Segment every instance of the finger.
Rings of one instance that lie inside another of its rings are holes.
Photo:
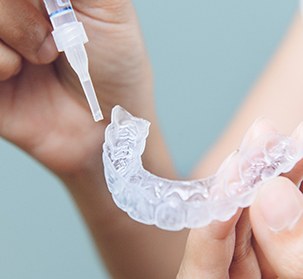
[[[271,279],[275,278],[276,279],[277,277],[272,267],[268,261],[259,245],[256,240],[255,237],[252,237],[252,246],[253,248],[258,261],[259,268],[263,279]]]
[[[283,174],[283,176],[291,180],[294,184],[299,186],[303,178],[303,160],[300,160],[290,172]]]
[[[230,266],[234,250],[235,238],[235,225],[239,218],[241,211],[239,211],[232,219],[224,223],[217,222],[205,228],[191,230],[188,238],[184,256],[177,278],[180,279],[185,279],[189,278],[193,279],[198,278],[206,278],[211,279],[224,278],[228,278],[229,266]]]
[[[293,169],[289,172],[282,175],[288,178],[296,185],[300,185],[301,182],[303,178],[303,160],[300,160]],[[302,122],[292,134],[291,137],[297,141],[301,146],[303,141],[303,124]]]
[[[248,278],[252,279],[261,277],[258,261],[256,255],[252,246],[252,233],[251,228],[248,211],[247,209],[244,209],[240,219],[236,226],[236,236],[235,249],[230,270],[230,278],[237,279]]]
[[[18,74],[21,69],[22,61],[22,59],[20,55],[0,41],[0,81],[3,81],[8,79]]]
[[[248,210],[243,210],[241,217],[236,226],[236,235],[235,248],[233,257],[229,272],[231,278],[235,279],[246,278],[260,278],[261,275],[258,261],[255,253],[252,247],[252,241],[251,243],[252,236],[251,227],[249,217]],[[242,153],[249,149],[254,149],[263,138],[267,135],[276,131],[271,121],[265,118],[258,118],[248,130],[245,135],[242,141],[241,145],[239,149]],[[240,158],[236,162],[236,167],[237,173],[239,169],[238,163],[239,165]],[[236,176],[235,174],[231,175],[235,178]]]
[[[255,202],[250,209],[250,218],[255,237],[263,252],[267,259],[279,278],[303,278],[303,267],[302,263],[303,257],[303,244],[302,240],[303,236],[303,199],[302,194],[294,184],[289,179],[282,177],[278,177],[265,184],[259,192]]]
[[[236,227],[236,238],[235,249],[232,263],[230,269],[230,274],[231,278],[235,279],[240,278],[261,278],[261,272],[259,262],[260,259],[257,257],[252,245],[252,235],[250,222],[249,217],[248,210],[244,210],[242,215]],[[243,152],[245,155],[246,150],[255,150],[252,155],[247,158],[248,161],[252,160],[256,155],[257,157],[259,152],[254,152],[259,149],[258,144],[262,142],[267,135],[278,132],[277,131],[272,122],[268,118],[261,117],[256,120],[246,133],[243,139],[239,149],[244,157]],[[236,167],[237,172],[240,167]]]
[[[256,145],[260,138],[263,139],[263,136],[269,134],[277,132],[277,131],[273,124],[269,119],[264,117],[259,117],[261,118],[256,119],[253,124],[249,128],[244,136],[239,149],[244,149],[248,147],[251,147],[251,145]]]
[[[235,264],[232,272],[235,278],[257,278],[261,276],[258,268],[258,264],[250,245],[251,231],[247,216],[243,218],[239,224],[237,233],[235,226],[239,217],[241,210],[238,210],[238,214],[227,222],[213,224],[203,229],[190,231],[188,240],[184,257],[178,274],[178,278],[228,278],[230,266],[234,255]],[[267,133],[271,132],[273,128],[270,122],[264,118],[256,121],[248,131],[245,136],[240,148],[240,153],[248,148],[256,144],[257,139]],[[227,167],[229,175],[228,181],[238,179],[239,159],[239,152],[228,161],[228,165],[224,164],[221,168],[223,173]],[[236,233],[238,239],[235,241]],[[238,264],[239,271],[236,270]]]
[[[14,49],[32,63],[41,64],[48,63],[54,60],[58,54],[54,43],[50,33],[51,27],[49,22],[37,8],[28,1],[18,0],[10,1],[4,0],[0,0],[0,39],[4,41],[9,46]]]
[[[253,251],[251,251],[250,240],[251,234],[249,225],[247,221],[247,217],[243,219],[242,224],[239,223],[237,239],[239,238],[238,242],[235,241],[236,232],[235,225],[239,217],[240,209],[237,215],[225,223],[217,223],[200,230],[192,230],[189,235],[185,253],[179,273],[178,278],[229,278],[229,270],[235,251],[235,263],[233,271],[233,275],[239,278],[255,278],[251,276],[255,274],[257,279],[260,274]],[[258,119],[247,132],[243,140],[240,148],[240,152],[244,151],[252,146],[261,135],[273,129],[270,123],[265,119]],[[221,168],[223,173],[227,167],[229,175],[226,179],[231,181],[238,179],[239,159],[239,152],[229,160]],[[241,271],[235,271],[238,264]]]

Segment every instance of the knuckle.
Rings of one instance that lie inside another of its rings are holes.
[[[47,35],[43,30],[36,20],[32,18],[28,18],[26,21],[26,25],[20,28],[18,27],[14,28],[14,32],[13,35],[16,42],[19,46],[19,47],[23,49],[24,52],[34,54],[38,51],[41,46]]]
[[[251,241],[251,237],[249,236],[239,241],[237,241],[235,247],[233,258],[233,264],[238,264],[245,260],[251,251],[252,250]]]
[[[1,40],[14,49],[31,62],[36,62],[36,54],[48,35],[50,26],[39,10],[28,1],[17,1],[12,4],[7,1],[0,0],[0,36]]]
[[[15,76],[20,72],[20,68],[18,67],[14,67],[16,68],[4,69],[6,70],[0,69],[0,81],[4,81],[9,80],[9,79],[14,77]]]
[[[9,53],[9,51],[4,51],[0,49],[0,80],[3,81],[7,80],[18,74],[20,72],[22,64],[22,60],[20,56],[18,54],[14,53]]]

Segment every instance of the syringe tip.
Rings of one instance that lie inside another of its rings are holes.
[[[93,115],[95,122],[97,122],[103,120],[104,118],[102,113],[100,109],[99,111],[95,112]]]
[[[97,99],[96,95],[91,79],[89,79],[81,82],[87,99],[93,116],[95,121],[97,122],[103,119],[103,116]]]

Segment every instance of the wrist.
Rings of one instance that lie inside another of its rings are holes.
[[[102,162],[101,161],[93,167],[89,169],[87,168],[73,174],[64,175],[60,176],[61,180],[74,201],[89,227],[102,226],[104,230],[110,222],[109,217],[112,218],[113,214],[112,213],[117,211],[115,207],[105,182]],[[94,230],[91,231],[94,233]]]

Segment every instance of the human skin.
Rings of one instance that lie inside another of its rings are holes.
[[[242,210],[227,223],[215,223],[206,228],[190,231],[183,260],[178,275],[178,279],[185,278],[269,278],[303,278],[302,257],[303,249],[302,216],[296,222],[291,229],[286,228],[276,231],[272,230],[265,217],[281,221],[281,218],[290,218],[290,222],[299,215],[303,205],[302,193],[296,187],[302,180],[302,161],[289,173],[283,176],[287,178],[276,178],[263,186],[250,210]],[[281,133],[288,134],[302,121],[302,112],[300,104],[302,99],[303,81],[301,77],[303,70],[303,23],[301,17],[296,17],[284,41],[261,78],[243,104],[228,128],[206,157],[201,162],[194,172],[193,177],[205,176],[212,173],[230,150],[237,148],[246,128],[257,117],[261,115],[272,120],[276,127]],[[284,217],[283,213],[292,210],[291,216]],[[294,133],[302,133],[302,124],[301,130]],[[294,210],[291,205],[295,205]]]
[[[20,0],[0,2],[0,3],[0,25],[8,28],[0,28],[0,93],[0,135],[23,149],[55,173],[65,184],[78,206],[91,231],[97,246],[111,273],[116,277],[127,274],[128,278],[147,278],[152,275],[161,278],[170,278],[175,273],[181,260],[185,240],[186,232],[172,234],[150,227],[143,226],[132,221],[115,207],[105,185],[102,169],[101,152],[104,130],[109,121],[111,108],[118,103],[134,114],[145,118],[154,123],[144,160],[146,167],[159,175],[175,177],[174,171],[159,130],[154,108],[151,70],[148,58],[144,47],[134,11],[130,1],[124,0],[81,1],[74,0],[73,5],[79,20],[84,23],[90,42],[86,45],[90,62],[90,71],[105,118],[102,122],[96,124],[93,120],[82,90],[77,78],[63,56],[58,57],[50,33],[51,28],[41,2]],[[177,251],[170,265],[157,256],[158,253],[169,259],[171,250]],[[155,149],[160,156],[154,156]]]
[[[190,232],[185,253],[177,278],[181,279],[186,278],[219,278],[250,278],[281,278],[294,279],[303,278],[302,258],[303,252],[303,197],[302,193],[291,179],[284,177],[277,177],[263,185],[250,209],[248,219],[248,211],[243,212],[239,222],[240,213],[224,225],[217,223],[200,230],[194,230]],[[235,242],[240,244],[237,253]],[[240,230],[237,226],[241,226],[246,233]],[[250,225],[244,223],[249,221]]]
[[[251,278],[303,278],[302,262],[303,244],[301,240],[303,235],[302,225],[303,215],[303,195],[296,186],[302,181],[302,162],[299,162],[292,171],[284,175],[270,180],[263,185],[259,185],[258,196],[248,211],[240,208],[235,216],[225,223],[215,222],[204,228],[191,230],[188,239],[182,263],[177,278],[181,279],[186,278]],[[252,146],[256,138],[260,137],[267,131],[272,131],[273,127],[267,119],[256,122],[245,137],[248,146]],[[299,125],[292,135],[298,141],[303,141],[303,126]]]
[[[0,62],[0,111],[0,135],[23,149],[55,173],[64,183],[74,199],[90,230],[110,272],[114,278],[173,278],[177,273],[183,254],[188,232],[171,233],[136,223],[115,207],[107,190],[102,172],[101,151],[104,128],[108,124],[110,111],[115,104],[119,104],[134,114],[145,118],[153,123],[144,158],[144,164],[147,169],[159,175],[172,178],[175,174],[158,126],[154,108],[151,69],[142,40],[133,8],[128,0],[74,0],[73,4],[78,17],[84,24],[90,40],[87,46],[88,55],[91,59],[90,70],[106,121],[97,124],[92,121],[90,112],[77,79],[63,56],[57,57],[55,47],[49,34],[50,26],[45,15],[41,16],[42,6],[39,1],[8,1],[0,0],[0,26],[6,25],[13,29],[0,29]],[[298,75],[288,74],[289,67],[296,73],[302,72],[301,66],[303,43],[296,38],[301,30],[297,21],[291,32],[268,72],[252,93],[250,98],[222,139],[206,159],[204,164],[199,167],[194,176],[203,176],[210,170],[214,169],[230,150],[235,149],[246,129],[255,117],[263,112],[280,125],[282,130],[289,126],[295,126],[302,117],[298,109],[300,97],[299,92],[303,85]],[[209,228],[211,240],[225,235],[235,247],[232,254],[239,255],[247,250],[240,245],[245,240],[250,240],[251,231],[245,213],[238,222],[234,219],[225,224],[214,224]],[[290,111],[288,119],[283,119],[275,108],[283,104],[287,99],[286,110]],[[250,257],[239,257],[241,261],[236,261],[235,269],[244,270]],[[291,81],[293,98],[289,98],[289,85]],[[274,93],[279,92],[279,98],[271,98]],[[47,36],[47,43],[41,44]],[[237,239],[232,238],[237,231]],[[292,69],[294,60],[296,68]],[[275,86],[277,79],[280,84]]]

